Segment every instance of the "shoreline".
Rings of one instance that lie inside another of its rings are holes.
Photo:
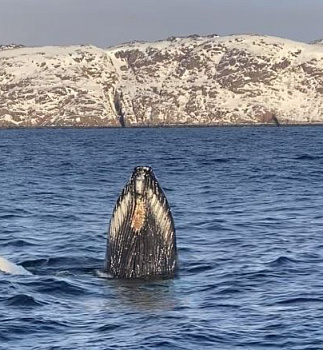
[[[279,125],[266,123],[258,124],[253,124],[249,123],[243,124],[194,124],[180,124],[158,125],[134,125],[126,127],[116,126],[94,126],[87,125],[81,126],[34,126],[12,126],[0,127],[0,131],[3,130],[28,130],[51,129],[114,129],[164,129],[187,128],[227,128],[236,127],[240,128],[247,127],[256,127],[254,128],[263,127],[275,128],[286,127],[300,127],[319,126],[323,126],[323,122],[321,123],[295,123],[281,124]]]

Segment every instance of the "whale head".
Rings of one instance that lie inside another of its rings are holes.
[[[134,169],[129,180],[123,189],[117,201],[112,214],[109,227],[105,264],[105,268],[113,277],[120,278],[146,278],[162,276],[165,277],[173,276],[176,268],[176,262],[177,258],[175,230],[174,224],[170,208],[165,195],[151,167],[147,166],[139,166]]]

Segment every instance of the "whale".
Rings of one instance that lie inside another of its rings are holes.
[[[147,166],[136,166],[129,180],[122,190],[117,200],[111,216],[108,232],[107,240],[106,255],[104,265],[104,271],[114,278],[131,279],[168,278],[175,276],[177,269],[177,256],[175,228],[172,213],[164,192],[161,187],[151,167]]]
[[[0,256],[0,271],[1,271],[8,274],[17,275],[32,275],[32,274],[21,266],[19,266],[15,264]]]

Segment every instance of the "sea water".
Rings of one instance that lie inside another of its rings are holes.
[[[218,128],[79,129],[0,130],[0,256],[22,266],[33,275],[23,276],[0,273],[0,349],[229,349],[323,349],[323,127],[225,127]],[[176,227],[179,258],[179,274],[175,279],[146,282],[105,279],[102,270],[106,246],[106,234],[111,213],[116,200],[134,167],[139,165],[152,165],[170,203]]]

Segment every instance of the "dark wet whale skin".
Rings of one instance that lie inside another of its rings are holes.
[[[114,277],[127,279],[136,278],[144,278],[173,277],[176,271],[177,263],[176,237],[174,223],[169,205],[165,195],[154,174],[152,168],[140,166],[135,168],[131,177],[120,194],[111,217],[108,235],[106,256],[105,263],[105,270]]]

